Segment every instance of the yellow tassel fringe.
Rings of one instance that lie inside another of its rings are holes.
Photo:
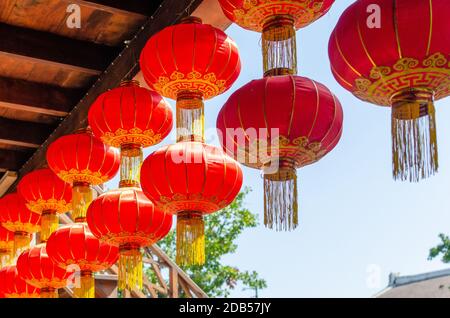
[[[141,252],[139,248],[124,248],[120,250],[119,263],[119,267],[118,288],[120,292],[126,289],[130,290],[135,289],[142,290],[143,286],[143,263],[142,256]]]
[[[74,183],[72,190],[72,218],[77,222],[84,222],[86,218],[87,209],[94,198],[94,194],[92,189],[90,185],[86,183]]]
[[[29,247],[31,240],[31,234],[30,234],[26,232],[15,232],[14,237],[14,255],[18,255],[23,252],[23,251]]]
[[[201,213],[195,212],[182,212],[177,214],[177,251],[176,260],[179,265],[203,265],[205,262],[205,244],[204,221]]]
[[[262,42],[263,64],[264,76],[271,76],[293,74],[297,74],[297,63],[296,40],[296,34],[294,24],[294,20],[288,17],[278,16],[265,24],[262,35]]]
[[[41,240],[45,242],[46,242],[52,233],[58,229],[59,223],[59,218],[55,211],[45,211],[42,213],[41,220]]]
[[[398,95],[393,98],[392,115],[392,141],[393,163],[393,173],[394,179],[398,179],[403,181],[408,180],[412,182],[417,182],[433,175],[438,171],[438,155],[435,111],[432,93],[424,91],[409,90]]]
[[[296,170],[293,168],[281,168],[277,173],[264,175],[264,222],[265,226],[271,229],[275,228],[278,231],[290,231],[295,229],[298,225],[297,179]]]
[[[77,298],[95,298],[95,283],[94,274],[91,272],[82,272],[80,275],[80,287],[78,288],[74,288],[74,296]]]
[[[177,142],[184,141],[197,141],[204,142],[204,105],[202,95],[198,93],[188,92],[182,92],[178,94],[176,109],[177,140]]]
[[[140,187],[140,170],[143,159],[143,153],[141,145],[131,144],[126,144],[121,146],[121,153],[120,176],[120,187]]]

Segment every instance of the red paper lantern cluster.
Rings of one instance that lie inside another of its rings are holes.
[[[221,6],[225,15],[232,21],[246,29],[262,33],[263,70],[265,75],[276,75],[297,74],[296,30],[306,26],[323,16],[331,7],[335,0],[222,0],[218,0]]]
[[[224,135],[220,139],[228,153],[243,164],[264,171],[264,189],[265,215],[264,222],[270,229],[274,226],[279,230],[292,230],[298,225],[297,206],[297,184],[296,169],[318,161],[335,147],[342,135],[343,112],[339,101],[325,86],[307,78],[296,76],[276,76],[252,81],[232,94],[218,115],[217,124],[219,133]]]
[[[75,223],[60,228],[51,235],[47,243],[46,250],[51,260],[58,266],[65,269],[69,272],[77,272],[80,276],[80,287],[75,289],[75,295],[80,298],[95,298],[95,289],[94,272],[105,270],[115,264],[118,258],[118,248],[100,241],[93,235],[85,223]]]
[[[139,248],[152,245],[167,235],[172,226],[172,215],[164,212],[155,206],[143,193],[139,188],[126,187],[106,192],[93,201],[88,210],[87,219],[88,224],[93,234],[103,242],[119,247],[120,254],[119,261],[119,290],[131,289],[135,288],[142,289],[142,280],[143,270],[142,255]]]
[[[17,270],[16,266],[7,266],[0,270],[0,295],[6,298],[40,298],[40,289],[29,284],[19,276]]]
[[[238,163],[224,153],[221,149],[198,142],[180,142],[162,148],[154,152],[145,160],[141,170],[141,184],[146,195],[160,208],[170,214],[177,214],[177,262],[183,264],[203,264],[205,260],[204,251],[204,232],[203,215],[218,211],[231,203],[239,192],[242,185],[242,172]]]
[[[60,137],[50,145],[47,151],[47,161],[49,166],[60,179],[71,184],[73,189],[72,196],[72,215],[73,219],[83,222],[85,220],[87,207],[93,198],[93,192],[90,186],[101,184],[113,178],[119,170],[119,153],[117,149],[104,144],[101,140],[94,136],[90,130],[81,130],[76,133]]]
[[[395,179],[416,181],[434,174],[438,168],[437,144],[434,101],[450,95],[449,81],[450,73],[449,55],[450,51],[450,30],[448,19],[450,12],[450,2],[446,0],[423,1],[419,0],[357,0],[342,15],[330,38],[329,51],[332,71],[337,81],[345,88],[361,99],[380,106],[390,106],[392,110],[391,129],[392,133],[393,173]],[[380,8],[380,13],[373,26],[367,24],[368,15],[367,10],[369,5]]]
[[[27,208],[25,200],[17,193],[12,193],[6,195],[0,199],[0,222],[2,226],[11,231],[14,232],[14,247],[15,253],[18,253],[29,246],[32,238],[32,234],[40,231],[40,225],[41,219],[40,215],[31,211]]]
[[[63,181],[48,168],[36,170],[24,176],[20,181],[18,185],[18,193],[25,199],[27,207],[32,211],[41,215],[41,240],[45,242],[54,230],[58,229],[58,214],[65,213],[71,210],[72,188],[70,184]]]
[[[58,293],[57,289],[62,288],[66,286],[71,276],[71,273],[57,266],[49,257],[46,251],[46,244],[39,244],[25,251],[18,257],[16,266],[19,277],[25,281],[28,284],[40,289],[40,298],[58,298]]]
[[[8,230],[2,226],[0,224],[0,269],[5,266],[10,264],[12,262],[14,254],[14,232]]]

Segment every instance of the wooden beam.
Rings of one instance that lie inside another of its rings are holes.
[[[57,65],[64,68],[95,75],[100,74],[111,62],[118,53],[117,49],[103,45],[101,45],[90,42],[67,38],[59,35],[10,25],[4,23],[0,23],[0,56],[3,54],[41,63]]]
[[[21,121],[0,117],[0,143],[7,145],[11,145],[16,146],[27,148],[38,148],[45,140],[52,131],[54,127],[43,124]]]
[[[1,149],[0,152],[0,169],[3,170],[9,170],[14,171],[19,170],[21,166],[25,163],[27,159],[31,156],[32,152],[8,150],[9,149]]]
[[[118,86],[123,79],[133,78],[139,70],[139,66],[138,59],[143,48],[150,37],[167,26],[175,23],[187,15],[187,11],[193,11],[203,0],[164,0],[153,19],[149,19],[138,34],[125,48],[118,57],[99,78],[86,95],[81,100],[76,107],[61,123],[52,134],[33,155],[31,159],[19,170],[19,179],[26,174],[40,167],[46,163],[46,152],[48,145],[61,136],[71,133],[77,129],[86,126],[87,122],[87,115],[90,106],[100,94],[114,87]],[[17,181],[9,190],[14,191]]]
[[[52,116],[65,117],[81,98],[81,91],[53,86],[16,79],[0,77],[0,106],[15,110],[33,112]]]
[[[158,7],[162,1],[152,0],[150,1],[136,0],[79,0],[67,0],[67,2],[78,4],[82,6],[88,6],[93,7],[97,9],[114,13],[132,13],[137,14],[143,16],[151,16],[152,14]]]

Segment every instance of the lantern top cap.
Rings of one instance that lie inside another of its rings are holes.
[[[132,87],[132,86],[136,87],[140,87],[140,82],[137,80],[133,80],[133,79],[131,80],[122,80],[120,84],[120,87]]]
[[[86,127],[84,127],[76,129],[73,133],[74,134],[83,134],[85,133],[92,134],[92,131],[90,127],[88,126]]]
[[[201,18],[194,16],[188,16],[181,19],[180,18],[179,24],[203,24],[203,22]]]

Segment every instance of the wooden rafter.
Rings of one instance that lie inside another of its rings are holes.
[[[18,59],[29,60],[43,64],[56,65],[63,68],[82,72],[95,75],[100,74],[110,63],[114,57],[118,55],[118,50],[115,48],[97,44],[90,42],[77,40],[46,32],[23,28],[2,23],[0,23],[0,55],[13,56]]]
[[[62,117],[66,116],[72,108],[82,96],[79,90],[65,88],[16,79],[0,77],[0,106],[14,110],[32,112],[53,116]]]
[[[2,144],[26,148],[38,148],[44,141],[46,137],[50,134],[54,127],[38,123],[34,123],[4,118],[0,117],[0,127],[3,129],[0,129],[0,144]]]
[[[118,12],[127,12],[136,14],[144,16],[150,16],[152,12],[154,12],[156,8],[159,4],[154,1],[132,0],[75,0],[65,0],[68,2],[81,5],[87,6],[91,6],[95,8],[115,13]]]

